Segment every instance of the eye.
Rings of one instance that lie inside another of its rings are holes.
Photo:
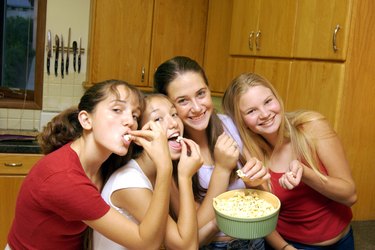
[[[205,97],[206,93],[206,91],[204,90],[200,90],[197,94],[198,97]]]
[[[181,98],[177,100],[177,104],[182,105],[187,105],[188,104],[188,100],[184,98]]]
[[[120,113],[122,110],[119,108],[113,108],[112,111],[114,111],[116,113]]]
[[[164,119],[161,117],[157,117],[152,121],[156,122],[160,122]]]
[[[178,116],[177,112],[173,113],[172,112],[172,117],[178,117]]]

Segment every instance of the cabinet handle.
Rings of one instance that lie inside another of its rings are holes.
[[[7,167],[20,167],[24,164],[20,163],[5,163],[3,164]]]
[[[141,74],[141,82],[144,82],[145,74],[145,67],[142,67]]]
[[[248,45],[250,50],[253,50],[253,39],[254,31],[251,31],[249,35]]]
[[[256,46],[256,50],[260,50],[260,39],[261,33],[259,30],[256,35],[256,39],[255,42]]]
[[[333,47],[333,51],[336,52],[337,52],[338,48],[337,47],[336,40],[338,31],[340,30],[340,26],[338,25],[337,24],[333,33],[333,41],[332,39],[333,45],[332,43]]]

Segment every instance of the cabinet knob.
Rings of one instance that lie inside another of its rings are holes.
[[[260,50],[260,43],[261,31],[258,31],[256,34],[255,45],[256,43],[256,50]]]
[[[251,31],[249,35],[248,44],[250,50],[253,50],[253,39],[254,31]]]
[[[332,41],[333,49],[334,52],[337,52],[338,49],[336,41],[338,31],[339,31],[341,27],[338,25],[337,24],[333,33],[333,37]]]
[[[141,74],[141,82],[144,82],[145,76],[145,67],[142,67]]]
[[[20,163],[5,163],[3,164],[7,167],[20,167],[24,164]]]

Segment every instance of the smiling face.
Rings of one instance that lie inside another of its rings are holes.
[[[160,123],[162,127],[166,129],[167,133],[169,149],[173,160],[179,159],[181,152],[181,144],[176,141],[178,137],[183,135],[183,124],[177,113],[175,106],[165,97],[160,95],[156,95],[147,97],[146,102],[146,107],[142,117],[141,126],[151,120]]]
[[[179,116],[182,120],[185,126],[185,128],[188,132],[201,131],[205,130],[207,128],[213,109],[213,105],[209,89],[201,75],[195,72],[189,71],[180,75],[176,78],[168,85],[167,90],[168,95],[174,103],[176,107]]]
[[[281,108],[280,104],[275,96],[270,89],[264,86],[260,85],[256,85],[248,88],[245,93],[240,96],[239,101],[239,107],[242,119],[247,127],[253,132],[261,135],[265,138],[272,143],[275,138],[277,138],[277,133],[281,123]]]
[[[121,85],[117,87],[119,95],[109,94],[108,97],[99,103],[97,105],[92,113],[87,115],[89,119],[93,135],[96,142],[109,151],[121,156],[126,154],[128,152],[130,141],[125,140],[124,137],[129,131],[137,129],[138,122],[137,121],[141,113],[138,99],[134,97],[126,87]]]

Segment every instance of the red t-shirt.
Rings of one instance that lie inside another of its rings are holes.
[[[100,193],[96,187],[86,175],[83,169],[76,152],[71,150],[70,143],[66,145],[42,158],[32,169],[25,179],[19,193],[16,205],[15,217],[10,231],[8,237],[8,243],[12,249],[82,249],[82,245],[83,241],[82,234],[87,227],[81,220],[92,220],[100,218],[108,212],[110,208],[108,204],[102,199]]]
[[[270,171],[271,176],[272,190],[275,195],[281,200],[281,206],[276,230],[286,239],[307,244],[315,243],[325,241],[333,238],[339,234],[350,222],[352,218],[352,213],[351,208],[329,199],[302,182],[298,186],[291,190],[284,189],[279,184],[279,179],[283,173],[275,173]]]

